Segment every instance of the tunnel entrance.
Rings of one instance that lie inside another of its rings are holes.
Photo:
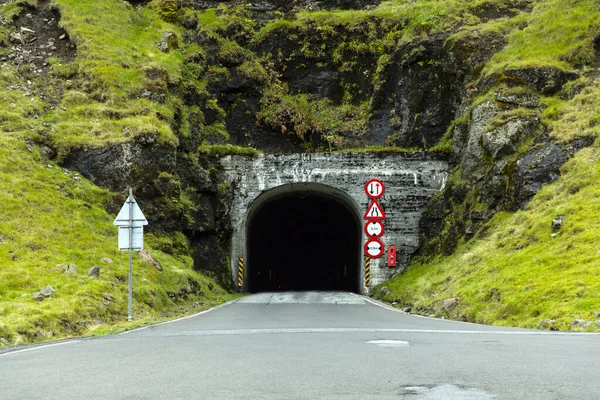
[[[346,199],[343,192],[323,185],[295,184],[273,189],[274,194],[267,192],[257,199],[256,205],[249,213],[247,224],[247,290],[251,292],[297,290],[343,290],[359,292],[361,250],[360,246],[361,232],[360,220],[352,200]]]

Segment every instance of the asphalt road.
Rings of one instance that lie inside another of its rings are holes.
[[[108,337],[54,343],[0,354],[0,399],[112,399],[408,399],[412,400],[505,399],[600,399],[600,334],[563,334],[517,329],[507,329],[411,316],[379,305],[366,298],[349,293],[291,292],[287,293],[265,293],[247,297],[193,317]]]

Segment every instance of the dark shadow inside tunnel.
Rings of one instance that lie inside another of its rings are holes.
[[[248,284],[246,289],[251,292],[297,290],[336,290],[359,291],[360,243],[361,234],[359,217],[340,199],[322,192],[312,191],[288,191],[263,202],[249,218],[247,225],[247,252],[248,269],[247,274]]]

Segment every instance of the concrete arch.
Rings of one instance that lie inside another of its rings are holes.
[[[308,182],[298,182],[281,185],[263,192],[252,202],[246,214],[245,223],[246,254],[243,287],[243,291],[259,291],[264,285],[256,282],[258,265],[257,249],[253,252],[253,244],[261,239],[251,237],[254,226],[260,223],[255,220],[262,215],[268,214],[265,209],[271,207],[278,202],[287,201],[289,205],[294,204],[309,207],[317,199],[321,199],[330,204],[343,207],[345,211],[332,212],[330,216],[327,211],[319,210],[312,210],[330,218],[320,226],[315,228],[315,233],[305,240],[317,240],[318,234],[328,233],[323,230],[335,232],[333,246],[341,246],[342,250],[346,240],[351,243],[350,247],[342,251],[347,254],[340,255],[348,262],[339,264],[328,271],[331,275],[330,282],[310,281],[313,277],[306,277],[306,281],[298,283],[300,287],[294,285],[288,282],[289,287],[274,284],[271,290],[300,289],[338,289],[361,292],[361,283],[364,278],[362,246],[359,245],[362,239],[362,216],[358,205],[355,200],[342,190],[322,183]],[[282,227],[287,227],[285,218],[276,222]],[[342,233],[339,226],[328,226],[337,223],[343,225]],[[283,231],[279,235],[285,235],[291,233]],[[335,247],[327,252],[336,252]],[[350,217],[352,221],[346,221],[346,216]],[[284,267],[295,268],[292,264]],[[310,218],[303,223],[310,223]],[[293,214],[296,210],[290,210]],[[279,241],[278,246],[283,244]]]

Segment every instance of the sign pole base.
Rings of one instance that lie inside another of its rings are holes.
[[[129,277],[128,282],[129,280],[128,295],[128,321],[131,322],[132,320],[132,255],[133,251],[130,247],[129,252]]]

